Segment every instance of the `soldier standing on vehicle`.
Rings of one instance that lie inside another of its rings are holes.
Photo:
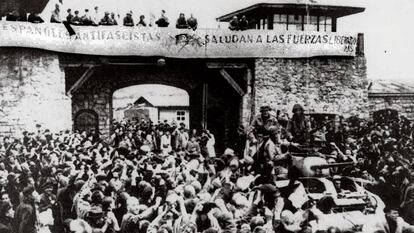
[[[254,156],[254,161],[253,168],[257,173],[261,172],[263,167],[267,162],[271,161],[274,154],[271,152],[276,150],[276,146],[274,141],[269,139],[278,137],[280,130],[280,126],[276,118],[270,114],[271,108],[268,106],[262,106],[260,109],[261,114],[254,118],[250,127],[249,134],[248,134],[251,141],[256,144],[256,153]]]

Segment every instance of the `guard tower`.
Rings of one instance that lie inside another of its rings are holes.
[[[355,32],[357,36],[357,42],[354,55],[350,56],[338,54],[319,56],[310,56],[305,53],[302,57],[290,58],[279,57],[255,59],[254,72],[254,108],[257,113],[260,105],[269,105],[273,108],[290,114],[292,107],[295,103],[302,104],[309,113],[332,113],[346,116],[357,115],[364,117],[368,116],[367,108],[368,96],[367,92],[366,61],[364,51],[364,44],[363,33]],[[235,17],[241,19],[244,15],[248,21],[248,32],[255,33],[262,31],[267,33],[299,35],[307,35],[309,39],[315,35],[322,35],[328,37],[336,37],[346,33],[337,30],[338,20],[343,17],[360,13],[366,10],[361,4],[352,0],[264,0],[259,3],[242,8],[216,18],[217,22],[229,22]]]
[[[217,18],[218,22],[229,22],[235,15],[239,18],[246,16],[249,21],[249,28],[252,29],[285,30],[292,31],[310,31],[333,32],[337,32],[337,19],[346,16],[362,12],[366,9],[360,7],[340,5],[347,1],[292,0],[276,0],[255,4],[250,6],[227,14]],[[339,3],[337,5],[327,5],[333,2]]]

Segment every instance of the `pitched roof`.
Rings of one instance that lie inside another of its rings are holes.
[[[369,89],[369,94],[370,96],[381,95],[414,95],[414,85],[409,83],[404,83],[395,81],[387,80],[370,80],[371,84],[372,83],[370,88]]]
[[[147,100],[147,99],[142,96],[140,97],[135,101],[133,105],[136,107],[154,107],[154,105]]]
[[[140,96],[134,103],[134,105],[141,104],[145,104],[146,106],[153,107],[172,107],[170,106],[179,107],[185,107],[189,106],[189,100],[188,96],[175,94],[173,95],[169,95],[153,96],[147,95],[149,96]]]
[[[281,11],[285,12],[289,11],[300,12],[302,11],[317,15],[331,15],[336,17],[340,17],[353,14],[359,13],[365,10],[364,6],[362,5],[360,1],[350,0],[263,0],[252,5],[247,6],[243,8],[239,8],[232,12],[217,18],[218,21],[228,21],[234,16],[247,13],[252,13],[256,12],[259,14],[265,9],[271,9],[277,11]]]

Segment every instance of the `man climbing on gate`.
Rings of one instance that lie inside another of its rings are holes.
[[[264,167],[266,163],[270,163],[277,152],[276,142],[277,143],[280,130],[280,126],[276,118],[270,114],[271,108],[268,106],[262,106],[260,109],[261,114],[255,117],[252,122],[250,127],[249,134],[248,134],[251,142],[256,144],[256,154],[254,155],[254,159],[253,170],[258,174],[262,172]]]

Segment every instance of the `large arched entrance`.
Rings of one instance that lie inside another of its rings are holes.
[[[166,59],[165,64],[158,62],[150,57],[143,62],[137,58],[91,58],[94,62],[88,66],[84,63],[72,58],[65,68],[67,89],[72,98],[73,120],[80,111],[87,109],[95,111],[98,117],[98,129],[101,136],[108,137],[112,131],[111,127],[116,117],[113,111],[114,107],[113,94],[118,90],[137,85],[165,85],[178,88],[188,93],[189,99],[188,113],[190,117],[189,122],[189,129],[209,129],[216,137],[216,147],[219,152],[224,150],[226,145],[230,143],[232,136],[239,124],[247,125],[254,107],[251,103],[253,98],[252,87],[252,79],[248,61],[237,63],[231,62],[214,62],[198,59]]]

